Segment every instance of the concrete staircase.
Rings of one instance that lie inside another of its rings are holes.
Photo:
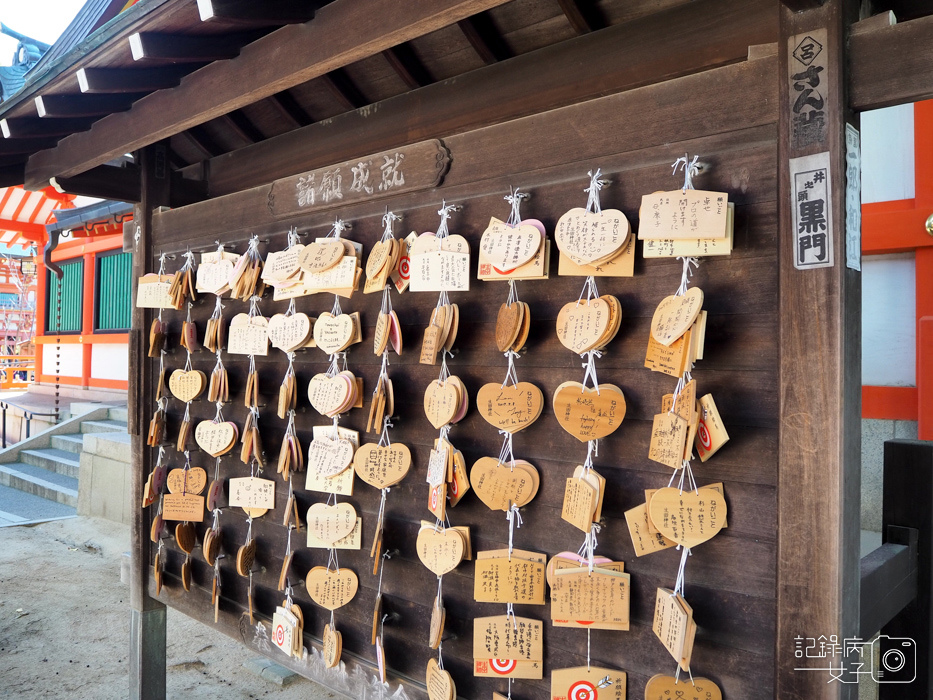
[[[126,408],[99,406],[84,414],[67,420],[0,452],[0,526],[35,522],[74,516],[78,511],[90,513],[98,502],[107,503],[123,500],[128,483],[130,455]],[[125,506],[120,502],[119,507],[110,504],[110,513],[102,516],[117,520],[123,520]],[[110,493],[119,490],[119,498],[94,498],[94,482],[100,490]]]

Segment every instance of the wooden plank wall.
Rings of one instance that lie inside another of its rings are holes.
[[[620,207],[636,226],[641,194],[677,186],[669,165],[685,152],[698,153],[708,166],[696,186],[727,191],[736,204],[735,251],[729,258],[703,260],[692,282],[704,290],[709,318],[706,355],[693,372],[702,393],[713,392],[732,440],[695,474],[700,484],[725,481],[730,526],[713,540],[696,548],[687,566],[686,593],[699,626],[692,671],[715,680],[731,700],[773,697],[775,665],[778,399],[776,188],[776,61],[773,56],[446,138],[453,160],[446,183],[437,190],[281,221],[272,221],[259,191],[249,191],[154,216],[153,253],[212,249],[217,238],[240,253],[252,231],[264,239],[263,252],[282,249],[291,223],[314,236],[326,234],[335,213],[354,225],[346,237],[362,242],[366,252],[381,233],[380,218],[385,205],[405,216],[400,232],[436,230],[441,198],[465,206],[451,219],[450,230],[468,238],[474,251],[472,291],[450,295],[462,310],[456,357],[448,364],[474,397],[483,383],[503,381],[506,361],[493,345],[496,314],[507,293],[506,284],[475,281],[475,250],[490,216],[506,217],[509,207],[502,199],[511,183],[532,193],[522,214],[542,220],[550,233],[562,212],[585,203],[586,170],[600,166],[612,182],[603,192],[602,207]],[[659,300],[677,290],[681,262],[639,259],[633,279],[599,279],[599,291],[618,296],[624,312],[621,331],[598,363],[599,380],[618,384],[625,392],[629,410],[621,429],[601,442],[596,467],[608,480],[598,553],[625,561],[632,576],[632,627],[630,632],[592,631],[592,662],[629,672],[629,698],[642,697],[645,683],[654,673],[674,673],[674,663],[650,629],[656,587],[673,585],[680,556],[674,549],[635,559],[622,513],[644,500],[643,489],[666,485],[671,471],[647,459],[651,418],[677,380],[642,368],[650,318]],[[437,434],[423,414],[422,394],[439,369],[418,364],[417,347],[437,294],[406,294],[392,298],[404,330],[406,352],[390,359],[398,419],[391,437],[413,448],[414,470],[388,495],[386,547],[400,551],[387,565],[383,585],[385,611],[399,614],[385,629],[388,662],[393,674],[423,682],[430,608],[437,580],[418,560],[413,546],[420,518],[427,518],[425,473],[428,451]],[[548,405],[536,424],[515,436],[515,456],[531,460],[541,473],[541,490],[523,512],[524,526],[516,532],[516,546],[552,554],[581,546],[582,534],[559,518],[564,480],[585,457],[586,447],[560,429]],[[519,379],[536,383],[549,398],[559,382],[582,379],[581,360],[558,343],[554,323],[561,305],[578,298],[583,278],[558,278],[556,248],[549,281],[519,282],[520,297],[530,305],[533,321],[527,351],[517,363]],[[472,677],[472,617],[504,613],[504,606],[477,604],[472,601],[472,563],[466,562],[444,579],[448,634],[443,656],[462,697],[477,698],[504,691],[506,682]],[[358,481],[351,501],[364,518],[363,551],[340,553],[340,564],[356,571],[362,588],[354,601],[335,613],[346,652],[374,661],[369,635],[376,584],[368,555],[379,502],[379,492]],[[277,480],[277,509],[253,525],[258,540],[256,602],[260,617],[268,620],[282,596],[274,590],[286,544],[281,514],[288,486]],[[362,430],[380,361],[370,348],[381,295],[357,294],[342,309],[362,313],[365,341],[349,350],[348,365],[365,383],[366,409],[351,411],[340,424]],[[514,698],[547,698],[551,669],[586,664],[587,633],[546,625],[545,679],[515,683]],[[194,591],[185,595],[177,576],[184,555],[169,540],[166,585],[159,599],[195,617],[212,621],[209,599],[211,571],[195,551]],[[501,548],[507,543],[507,519],[491,512],[471,493],[449,515],[453,524],[471,526],[474,550]],[[276,455],[285,424],[274,415],[275,395],[287,364],[283,354],[273,349],[268,358],[256,358],[263,401],[261,424],[266,451]],[[450,433],[470,465],[479,457],[497,455],[502,438],[472,410]],[[242,624],[247,583],[235,574],[232,557],[223,561],[222,630],[247,642],[252,635]],[[246,358],[225,357],[233,392],[225,417],[242,424]],[[222,517],[224,551],[232,555],[246,537],[245,515],[227,508]],[[296,365],[300,387],[328,365],[323,351],[303,350]],[[308,634],[318,639],[329,616],[298,590]],[[326,425],[300,392],[297,428],[306,447],[313,425]],[[298,576],[327,561],[327,551],[299,548],[291,571]],[[171,311],[169,370],[185,364],[177,343],[183,313]],[[332,308],[331,294],[298,299],[298,309],[314,315]],[[214,296],[203,295],[191,313],[201,329],[214,308]],[[223,477],[248,475],[249,469],[232,454],[222,460]],[[192,419],[212,419],[215,407],[203,400],[192,404]],[[169,438],[175,436],[184,405],[170,400]],[[216,359],[204,351],[193,357],[194,367],[209,373]],[[517,614],[549,620],[547,607],[518,607]],[[266,317],[287,308],[268,297],[259,305]],[[302,511],[325,496],[297,490]],[[193,463],[212,472],[213,458],[195,452]],[[228,300],[224,317],[247,310],[247,304]],[[147,363],[150,382],[158,365]],[[173,466],[184,461],[169,451]]]

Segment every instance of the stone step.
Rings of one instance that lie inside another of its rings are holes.
[[[86,455],[99,456],[129,464],[131,460],[131,437],[126,433],[85,433],[82,454]]]
[[[78,492],[78,479],[44,469],[35,465],[18,462],[0,464],[0,486],[5,486],[64,505],[74,508],[77,504]]]
[[[96,421],[83,421],[81,424],[81,433],[87,433],[120,432],[127,433],[128,426],[126,422],[113,420],[100,420]]]
[[[80,456],[74,453],[55,448],[25,449],[20,452],[20,459],[27,464],[33,465],[48,471],[53,472],[77,479],[79,475],[80,465]]]
[[[81,434],[66,434],[64,435],[53,435],[51,438],[51,447],[76,454],[80,454],[83,446],[83,438]]]
[[[0,527],[11,525],[23,524],[76,516],[76,511],[74,507],[50,500],[6,486],[0,484]]]
[[[128,420],[128,411],[127,407],[116,407],[110,409],[108,413],[110,420],[118,421],[126,423]]]

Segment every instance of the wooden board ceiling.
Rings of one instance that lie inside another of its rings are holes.
[[[447,3],[462,8],[463,18],[373,53],[174,133],[170,140],[171,166],[179,169],[408,92],[595,31],[687,4],[690,0],[489,0],[482,2]],[[169,92],[189,75],[216,61],[235,57],[252,43],[283,26],[292,5],[308,5],[284,0],[262,4],[267,16],[278,7],[277,21],[244,16],[215,17],[204,22],[194,0],[144,0],[87,40],[48,73],[0,108],[5,139],[0,142],[0,179],[36,185],[22,174],[29,156],[52,147],[73,134],[83,134],[103,118],[133,109],[136,102],[158,91]],[[242,4],[218,0],[199,4],[216,7],[220,15]],[[331,5],[337,10],[351,0],[339,0]],[[42,168],[45,183],[54,169]],[[472,14],[470,5],[490,8]]]

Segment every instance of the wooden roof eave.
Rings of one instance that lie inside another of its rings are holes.
[[[394,0],[337,0],[320,9],[314,19],[306,23],[283,26],[249,45],[236,58],[208,65],[187,76],[178,87],[159,91],[139,100],[128,112],[107,116],[95,123],[91,130],[66,137],[54,148],[34,154],[27,164],[24,180],[28,189],[45,187],[51,178],[73,176],[129,152],[176,134],[264,98],[405,42],[502,4],[509,0],[412,0],[401,5]],[[166,114],[175,115],[171,123],[165,120]]]
[[[128,39],[130,35],[158,23],[163,13],[170,10],[174,0],[142,0],[118,15],[77,45],[68,53],[46,67],[42,74],[28,77],[25,87],[14,96],[0,104],[0,118],[19,116],[34,116],[36,112],[34,103],[35,97],[56,88],[76,86],[74,73],[80,68],[98,63],[103,56]]]

